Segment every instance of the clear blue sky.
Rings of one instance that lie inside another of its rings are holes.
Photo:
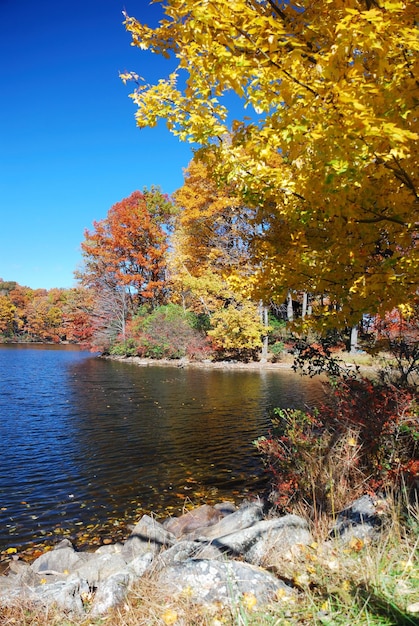
[[[123,9],[143,22],[156,26],[161,10],[160,5],[150,5],[148,0],[0,0],[0,278],[34,288],[70,287],[74,285],[73,272],[81,261],[80,246],[85,228],[91,228],[93,221],[103,219],[113,204],[146,186],[159,185],[164,192],[171,193],[182,185],[184,169],[192,157],[190,148],[169,134],[162,122],[157,129],[138,130],[135,125],[135,107],[128,96],[133,86],[123,84],[118,75],[120,71],[133,70],[150,82],[169,73],[173,67],[170,62],[130,46],[131,39],[123,25]]]

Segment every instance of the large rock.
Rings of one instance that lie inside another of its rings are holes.
[[[31,567],[34,572],[42,575],[55,574],[62,574],[70,572],[76,567],[81,564],[89,558],[88,553],[76,552],[70,541],[64,540],[56,546],[54,550],[46,552],[40,556],[33,562]]]
[[[235,605],[241,601],[245,594],[252,594],[260,605],[274,599],[279,590],[286,591],[292,594],[292,589],[266,571],[250,564],[237,561],[200,560],[190,559],[181,564],[170,566],[164,569],[158,576],[158,582],[168,590],[180,594],[187,590],[192,600],[198,603],[218,603]]]
[[[339,513],[335,524],[331,532],[332,537],[339,538],[346,542],[354,538],[364,539],[373,537],[382,524],[384,515],[387,509],[386,502],[377,498],[373,499],[370,495],[363,495]]]
[[[191,558],[198,559],[222,559],[224,556],[222,552],[214,546],[192,541],[183,540],[176,543],[175,545],[159,554],[155,561],[155,566],[160,569],[181,563]]]
[[[129,573],[124,571],[113,574],[100,584],[96,591],[92,605],[90,614],[94,617],[103,615],[113,607],[118,605],[124,598],[128,590],[131,581]]]
[[[40,584],[26,594],[27,599],[35,603],[45,606],[55,605],[66,612],[81,614],[84,612],[83,606],[82,595],[89,592],[88,586],[77,580],[69,581],[63,580],[50,583]]]
[[[226,549],[234,555],[244,557],[246,561],[258,565],[264,563],[268,560],[276,560],[277,557],[284,556],[294,544],[311,544],[313,539],[309,531],[307,522],[301,517],[294,515],[287,515],[283,517],[260,521],[249,527],[212,540],[212,544],[221,549]]]
[[[80,579],[86,581],[90,588],[96,588],[99,582],[120,571],[126,569],[126,562],[120,554],[100,554],[95,553],[90,555],[90,558],[83,562],[81,565],[74,567],[71,575],[71,579]]]

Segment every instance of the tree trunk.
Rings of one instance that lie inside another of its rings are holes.
[[[288,292],[287,307],[287,318],[289,322],[292,322],[294,318],[293,307],[292,295],[291,292]]]
[[[259,308],[261,320],[263,325],[267,328],[269,324],[268,313],[268,307],[263,305],[260,301]],[[262,343],[261,362],[266,362],[268,355],[268,332],[263,336]]]
[[[303,292],[302,311],[302,319],[304,319],[308,313],[308,294],[307,292]]]
[[[358,348],[358,323],[351,328],[350,341],[350,352],[353,353],[357,352]]]

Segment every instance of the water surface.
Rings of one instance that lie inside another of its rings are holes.
[[[251,441],[267,431],[273,407],[301,407],[314,404],[322,397],[320,384],[286,371],[219,370],[153,366],[143,368],[130,363],[100,359],[76,348],[36,345],[0,345],[0,550],[13,546],[22,546],[54,536],[67,536],[80,542],[126,532],[125,522],[136,520],[141,513],[153,511],[161,516],[180,513],[185,505],[241,497],[245,492],[262,490],[266,480],[260,459]]]

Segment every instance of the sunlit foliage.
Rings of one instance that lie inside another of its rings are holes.
[[[245,205],[256,208],[260,231],[254,242],[253,292],[265,300],[283,300],[290,289],[326,295],[325,306],[315,312],[323,325],[351,326],[359,321],[364,311],[375,313],[408,302],[417,287],[418,251],[417,243],[418,101],[418,39],[416,3],[384,0],[327,0],[287,3],[276,0],[211,0],[203,2],[172,0],[161,3],[166,15],[156,28],[149,27],[126,15],[126,25],[136,47],[178,59],[178,69],[154,85],[146,85],[137,74],[122,74],[123,80],[134,79],[138,85],[131,97],[137,107],[136,117],[139,127],[156,125],[160,117],[166,120],[169,129],[183,140],[199,144],[218,177],[235,188]],[[247,109],[247,115],[231,122],[228,93],[235,92]]]

